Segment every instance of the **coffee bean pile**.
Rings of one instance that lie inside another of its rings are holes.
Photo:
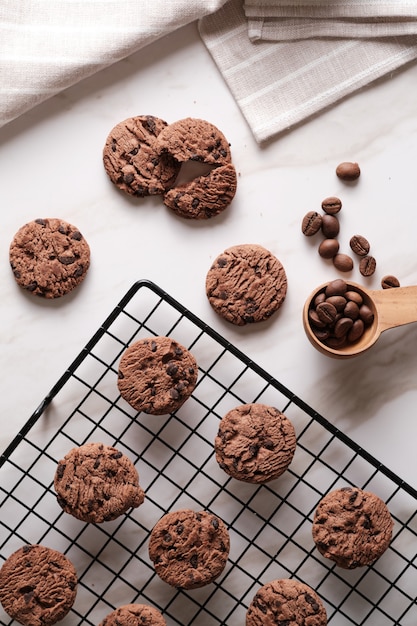
[[[311,329],[318,340],[333,349],[339,349],[348,344],[354,343],[360,339],[365,331],[374,321],[374,314],[372,310],[364,300],[362,295],[351,287],[342,279],[335,279],[313,299],[308,312],[308,318]]]
[[[302,221],[302,233],[309,238],[319,233],[324,237],[318,247],[318,253],[324,259],[332,260],[334,267],[341,272],[351,272],[354,266],[354,258],[359,257],[359,271],[362,276],[369,277],[375,273],[377,264],[375,257],[370,254],[370,243],[363,235],[357,234],[351,237],[349,243],[350,249],[354,256],[341,252],[338,237],[340,230],[338,215],[342,208],[342,200],[334,195],[326,198],[321,202],[322,213],[315,210],[307,212]],[[344,162],[337,166],[336,173],[339,178],[345,181],[353,181],[360,177],[360,169],[358,163]],[[384,289],[388,288],[399,287],[400,283],[395,276],[387,275],[382,278],[381,285]]]

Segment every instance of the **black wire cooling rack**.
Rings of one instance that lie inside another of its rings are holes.
[[[248,605],[261,585],[276,578],[296,578],[313,587],[324,601],[330,625],[417,626],[417,515],[417,492],[340,431],[156,285],[148,281],[139,281],[130,289],[0,457],[0,562],[25,543],[40,543],[64,552],[73,562],[80,577],[76,603],[61,625],[87,624],[95,626],[118,605],[134,602],[149,604],[161,610],[168,625],[243,626]],[[73,447],[89,441],[100,441],[118,447],[135,461],[146,496],[144,504],[116,520],[99,525],[85,524],[62,512],[56,501],[52,483],[57,461]],[[311,525],[315,508],[322,495],[335,487],[353,485],[375,492],[387,502],[395,523],[392,544],[374,566],[345,572],[319,555],[312,542]],[[257,401],[276,406],[292,420],[299,443],[290,469],[278,479],[264,486],[245,484],[230,478],[217,465],[212,448],[220,418],[235,405]],[[211,585],[187,592],[170,587],[156,576],[148,556],[148,537],[153,526],[163,513],[184,507],[215,512],[230,527],[231,549],[228,563],[222,575]],[[163,416],[138,415],[118,394],[116,379],[119,359],[126,346],[142,336],[169,335],[190,349],[199,363],[199,380],[193,395],[176,413]],[[14,624],[0,608],[0,624]]]

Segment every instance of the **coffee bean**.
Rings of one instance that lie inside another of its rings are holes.
[[[340,230],[340,226],[339,221],[337,217],[333,215],[325,214],[322,218],[321,228],[323,235],[327,238],[334,238],[338,235]]]
[[[341,209],[342,208],[342,204],[341,200],[337,197],[332,196],[327,198],[326,198],[322,201],[321,206],[324,212],[328,214],[333,215],[337,214]]]
[[[346,298],[354,302],[359,306],[363,303],[363,299],[360,293],[352,290],[353,291],[347,291],[345,295]]]
[[[316,306],[322,302],[326,300],[326,294],[323,292],[321,292],[315,297],[314,304]]]
[[[309,237],[315,235],[320,229],[322,225],[322,216],[318,212],[314,211],[309,211],[304,217],[302,221],[302,231],[304,235]]]
[[[372,276],[374,274],[376,267],[376,261],[374,257],[369,255],[367,255],[362,258],[359,265],[359,270],[362,275],[366,277]]]
[[[342,272],[350,272],[353,268],[353,261],[351,257],[347,255],[342,253],[338,253],[333,259],[333,263],[336,269]]]
[[[327,302],[323,302],[316,307],[316,312],[320,320],[326,324],[333,324],[336,319],[337,315],[337,311],[335,307],[331,304]]]
[[[357,303],[355,301],[349,300],[344,308],[344,315],[347,317],[351,318],[352,320],[356,320],[359,316],[359,307]]]
[[[319,254],[322,258],[329,259],[333,258],[337,254],[339,250],[339,242],[335,239],[324,239],[320,244],[318,250]]]
[[[392,275],[385,275],[381,280],[381,287],[384,289],[392,288],[396,288],[400,287],[400,284],[399,279]]]
[[[347,291],[347,286],[346,282],[342,279],[336,279],[330,282],[329,282],[325,290],[326,297],[337,295],[344,295]]]
[[[317,329],[321,329],[325,328],[326,324],[326,322],[322,321],[318,315],[316,310],[314,309],[310,309],[308,313],[309,320],[310,324],[316,328]]]
[[[360,307],[359,312],[360,318],[361,318],[365,325],[369,325],[373,322],[374,318],[374,315],[372,311],[368,305],[364,304]]]
[[[337,311],[341,311],[345,309],[347,302],[346,298],[340,295],[335,295],[333,296],[329,296],[326,300],[327,302],[332,304],[336,309]]]
[[[341,317],[336,323],[334,327],[334,333],[335,337],[342,337],[346,336],[351,329],[353,325],[353,320],[347,317]]]
[[[358,319],[353,322],[353,323],[352,327],[348,333],[347,338],[350,343],[353,343],[357,341],[361,338],[364,332],[365,328],[365,327],[364,323],[362,319]]]
[[[358,179],[360,175],[360,168],[357,162],[342,162],[337,166],[336,170],[336,174],[341,180],[348,181],[352,181]]]
[[[360,235],[354,235],[350,240],[350,246],[353,252],[359,256],[364,256],[368,254],[370,249],[370,245],[367,239]]]

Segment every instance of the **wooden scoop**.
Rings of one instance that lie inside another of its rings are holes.
[[[373,323],[366,328],[360,339],[352,343],[348,343],[339,349],[335,349],[327,346],[316,337],[311,328],[308,317],[308,312],[315,297],[327,287],[328,283],[322,285],[313,291],[305,303],[303,311],[303,323],[306,334],[312,345],[322,353],[329,356],[340,359],[354,357],[366,351],[373,346],[383,331],[417,321],[417,286],[398,287],[378,290],[369,290],[353,282],[347,282],[348,288],[360,293],[364,301],[370,308],[374,315]]]

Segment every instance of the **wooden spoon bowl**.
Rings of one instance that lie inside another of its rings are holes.
[[[313,331],[309,321],[309,312],[317,295],[325,290],[329,283],[325,283],[314,290],[306,300],[303,310],[303,325],[307,336],[312,345],[323,354],[339,359],[350,358],[363,353],[373,346],[383,331],[417,321],[417,286],[402,287],[377,290],[369,290],[353,282],[347,282],[348,290],[357,291],[362,297],[364,302],[371,310],[374,316],[372,324],[365,328],[363,335],[356,342],[348,343],[337,349],[328,346],[319,339]]]

